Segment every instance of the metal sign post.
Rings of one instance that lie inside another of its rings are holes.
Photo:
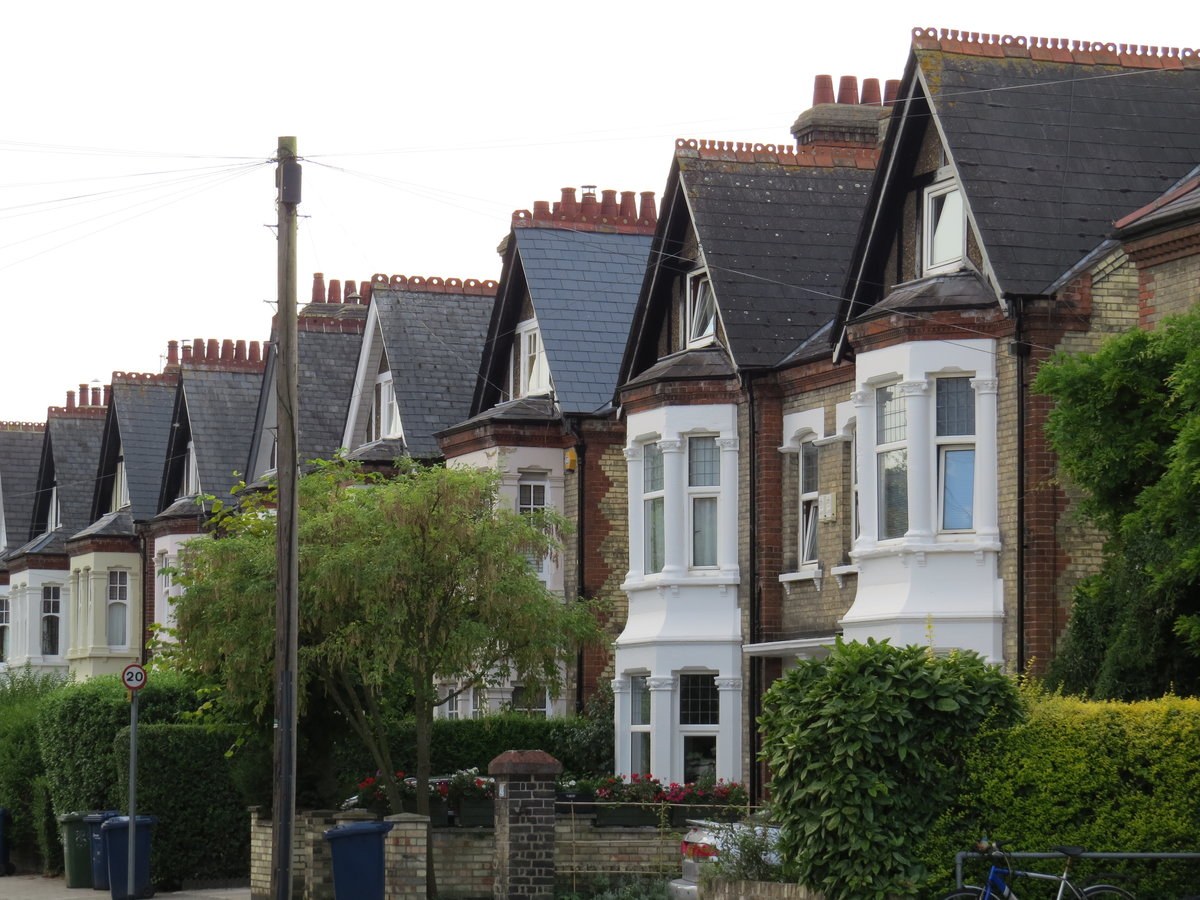
[[[122,671],[122,682],[130,693],[130,755],[127,846],[127,894],[128,900],[135,900],[137,893],[135,882],[136,834],[136,804],[138,697],[140,690],[146,685],[146,673],[143,667],[137,664],[130,664]]]

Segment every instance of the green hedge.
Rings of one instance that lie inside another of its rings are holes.
[[[30,871],[54,870],[54,861],[39,850],[38,830],[39,822],[31,782],[45,773],[38,746],[36,722],[42,702],[63,684],[61,679],[36,675],[26,669],[0,673],[0,806],[10,810],[12,821],[6,837],[13,863],[21,870]]]
[[[153,837],[151,863],[153,881],[159,889],[178,890],[184,882],[245,877],[249,867],[249,816],[233,777],[233,762],[226,755],[236,740],[234,730],[194,725],[167,725],[138,726],[138,812],[159,818]],[[128,791],[129,728],[119,730],[112,745],[120,777],[117,786],[122,798]]]
[[[583,716],[552,718],[538,718],[520,714],[495,714],[474,719],[434,721],[431,737],[431,765],[433,774],[445,774],[476,767],[485,772],[490,761],[505,751],[515,749],[541,749],[562,762],[565,772],[577,774],[610,774],[613,770],[613,721]],[[338,756],[339,780],[350,792],[364,774],[374,771],[375,764],[350,733]],[[415,725],[410,719],[395,725],[391,738],[393,760],[398,769],[412,773],[416,767]]]
[[[37,726],[40,751],[47,775],[54,810],[58,814],[79,810],[118,808],[125,805],[117,787],[118,771],[113,749],[113,738],[120,729],[128,726],[131,714],[126,692],[116,675],[94,678],[82,683],[70,684],[46,698],[39,711]],[[158,672],[139,695],[139,722],[151,724],[177,721],[180,714],[196,708],[195,689],[185,677]]]
[[[1132,703],[1096,702],[1032,693],[1027,721],[1015,727],[982,735],[970,756],[955,805],[933,827],[921,851],[940,891],[952,884],[954,855],[984,835],[1022,851],[1046,851],[1054,845],[1079,845],[1090,851],[1135,852],[1196,851],[1200,824],[1200,699],[1167,698]],[[1091,871],[1123,871],[1130,879],[1126,885],[1140,897],[1174,897],[1195,893],[1200,877],[1200,863],[1097,862]]]

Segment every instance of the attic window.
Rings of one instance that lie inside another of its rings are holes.
[[[688,300],[687,309],[687,348],[704,346],[712,343],[715,338],[717,311],[708,273],[702,270],[690,274],[687,279]]]
[[[401,437],[400,417],[391,370],[384,369],[377,374],[373,390],[372,401],[368,425],[368,440],[371,442],[394,437]]]
[[[114,473],[110,512],[116,512],[127,508],[131,505],[125,463],[122,449],[119,453]]]
[[[960,267],[965,255],[966,239],[966,223],[961,191],[956,182],[952,178],[938,182],[926,189],[924,197],[924,233],[923,237],[924,255],[923,274],[928,275],[954,270]]]
[[[510,396],[514,398],[527,396],[549,394],[551,389],[550,376],[544,347],[536,319],[530,319],[518,324],[514,336],[510,369]]]

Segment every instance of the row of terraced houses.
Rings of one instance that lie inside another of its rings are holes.
[[[513,213],[499,282],[377,275],[365,282],[314,279],[312,299],[299,313],[300,453],[305,461],[344,450],[370,467],[387,467],[398,455],[499,469],[503,495],[517,510],[559,509],[578,526],[562,555],[532,562],[556,593],[610,600],[609,645],[582,652],[561,697],[536,697],[511,682],[465,691],[439,713],[463,718],[505,705],[558,715],[573,712],[601,685],[614,689],[616,770],[684,780],[707,774],[757,783],[755,718],[763,691],[795,660],[823,653],[836,636],[971,649],[1011,670],[1045,667],[1067,623],[1072,585],[1097,566],[1102,542],[1078,517],[1042,434],[1048,404],[1029,390],[1039,363],[1055,352],[1094,350],[1105,337],[1190,308],[1200,295],[1200,166],[1200,65],[1193,51],[917,30],[902,78],[885,83],[821,77],[787,144],[678,140],[663,194],[564,189],[559,199]],[[94,676],[143,657],[151,623],[170,623],[174,588],[165,570],[205,526],[203,495],[226,495],[239,473],[254,482],[274,471],[275,357],[271,342],[170,341],[162,373],[114,373],[108,387],[81,386],[41,424],[0,425],[0,626],[5,664]]]

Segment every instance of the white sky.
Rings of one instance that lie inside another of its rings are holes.
[[[309,298],[313,272],[361,282],[375,273],[498,278],[496,246],[508,229],[511,212],[580,185],[662,194],[676,136],[790,143],[789,125],[811,103],[814,75],[900,78],[914,26],[1175,46],[1200,46],[1200,34],[1182,33],[1186,5],[1139,3],[1134,17],[1126,4],[1015,0],[987,5],[956,2],[660,2],[341,2],[85,2],[7,3],[0,46],[0,383],[0,421],[39,421],[82,382],[108,383],[113,370],[159,372],[168,339],[266,339],[275,296],[273,156],[279,135],[295,135],[305,163],[299,246],[299,300]]]

